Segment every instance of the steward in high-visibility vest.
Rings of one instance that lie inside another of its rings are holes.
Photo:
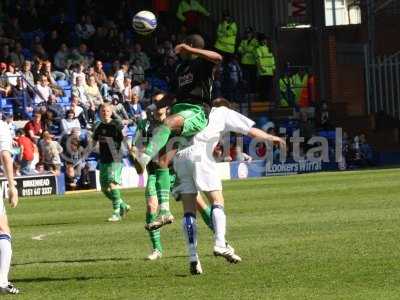
[[[292,89],[295,96],[295,99],[297,106],[301,107],[307,107],[308,101],[308,97],[307,99],[305,98],[308,93],[308,74],[303,71],[305,70],[300,70],[300,71],[292,76],[293,87]],[[301,99],[302,93],[303,95],[303,100],[302,106],[300,106]]]
[[[254,52],[258,45],[258,41],[256,37],[254,35],[252,28],[247,28],[245,34],[246,32],[246,38],[242,40],[239,46],[238,51],[241,56],[241,64],[244,65],[256,65],[255,52]]]
[[[233,19],[228,12],[224,12],[223,17],[223,21],[218,25],[217,34],[217,38],[214,47],[222,52],[233,54],[235,53],[236,40],[237,36],[237,30],[238,32],[237,26]]]
[[[270,50],[267,44],[267,40],[265,36],[266,35],[261,35],[259,39],[259,45],[255,48],[254,52],[254,56],[255,56],[258,73],[259,76],[272,76],[274,75],[275,67],[275,59],[273,54]]]
[[[194,0],[182,0],[179,5],[178,8],[176,16],[180,21],[184,22],[186,26],[190,29],[193,27],[196,27],[199,21],[200,17],[200,15],[209,16],[210,14],[205,7],[202,6],[198,1]]]
[[[275,70],[275,59],[273,54],[270,50],[267,44],[268,42],[267,37],[263,34],[259,34],[258,39],[259,45],[255,48],[254,53],[256,60],[257,69],[259,78],[258,83],[258,91],[262,100],[273,101],[272,96],[273,78]]]
[[[258,45],[258,41],[256,37],[252,28],[248,27],[245,31],[246,37],[241,42],[239,46],[238,51],[241,56],[241,68],[242,66],[244,80],[247,82],[248,90],[251,93],[255,91],[256,84],[257,78],[256,79],[257,71],[255,53],[255,49]]]

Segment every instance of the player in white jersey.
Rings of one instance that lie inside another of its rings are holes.
[[[201,274],[202,270],[197,251],[197,238],[196,209],[195,202],[198,192],[204,192],[212,205],[212,218],[214,230],[214,255],[223,257],[232,263],[236,263],[242,260],[237,254],[236,256],[234,249],[226,243],[225,237],[226,227],[226,218],[224,210],[224,201],[221,180],[218,175],[216,162],[213,156],[213,151],[219,140],[225,133],[233,132],[249,136],[258,140],[263,141],[277,143],[284,147],[286,142],[278,137],[270,135],[263,131],[253,127],[255,123],[246,117],[224,106],[212,108],[209,117],[209,122],[206,128],[194,136],[192,145],[178,152],[174,159],[174,167],[178,177],[179,184],[176,188],[175,193],[179,193],[183,203],[184,215],[182,224],[188,248],[191,274]],[[228,101],[219,100],[219,104],[227,105]]]
[[[5,176],[6,176],[8,185],[2,184],[0,186],[0,261],[0,294],[18,294],[19,290],[12,285],[8,280],[8,275],[10,267],[12,254],[10,230],[3,200],[3,196],[4,192],[3,189],[5,186],[8,190],[8,200],[10,203],[11,207],[15,208],[18,203],[18,195],[13,176],[13,161],[11,156],[12,148],[12,138],[10,130],[6,122],[0,121],[0,158]]]

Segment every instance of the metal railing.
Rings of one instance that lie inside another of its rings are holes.
[[[18,81],[19,77],[22,81],[22,86],[25,87],[21,90],[23,91],[22,96],[23,97],[19,97],[4,95],[0,95],[0,109],[8,108],[8,105],[12,105],[12,101],[18,100],[22,100],[23,111],[25,115],[30,115],[27,111],[28,101],[29,98],[34,98],[36,95],[41,98],[44,102],[47,101],[42,95],[36,88],[36,87],[29,82],[22,73],[17,75],[0,75],[0,80],[3,80],[10,81],[7,79],[12,78],[16,78]],[[3,105],[3,101],[11,101],[11,104],[9,104]],[[32,96],[28,94],[31,92]]]
[[[365,72],[366,90],[367,114],[383,112],[395,118],[400,120],[400,54],[372,58],[370,62],[368,59],[368,49],[366,45],[365,50]]]

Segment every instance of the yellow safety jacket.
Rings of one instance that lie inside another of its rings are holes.
[[[242,40],[238,49],[238,51],[241,56],[241,63],[244,65],[255,65],[256,63],[255,53],[254,52],[258,45],[258,42],[256,38],[251,38],[253,39],[248,39]]]
[[[235,52],[235,48],[237,32],[237,26],[235,22],[227,23],[229,22],[224,21],[223,22],[219,24],[217,31],[217,38],[214,46],[217,49],[224,52],[233,54]]]
[[[265,44],[261,44],[263,45],[260,45],[254,50],[256,61],[259,76],[273,76],[275,68],[275,59],[273,54]]]
[[[209,16],[210,14],[198,1],[194,0],[186,1],[187,0],[182,0],[179,5],[178,7],[177,14],[176,13],[177,18],[183,22],[186,20],[185,14],[190,11],[193,11],[198,12],[206,16]]]

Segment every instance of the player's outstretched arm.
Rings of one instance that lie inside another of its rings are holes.
[[[252,138],[254,138],[265,141],[269,141],[275,143],[279,143],[280,146],[283,150],[286,146],[286,143],[284,139],[280,138],[280,137],[269,134],[262,130],[252,127],[248,133],[248,135]]]
[[[191,54],[199,56],[199,57],[212,62],[216,64],[222,62],[222,56],[218,53],[214,51],[196,48],[195,48],[183,43],[184,44],[180,44],[175,47],[175,52],[176,54],[185,53]]]
[[[18,194],[17,190],[15,186],[14,176],[13,165],[13,161],[11,155],[11,154],[8,150],[5,150],[1,151],[1,161],[3,166],[4,172],[8,182],[8,199],[10,203],[11,207],[15,208],[18,204]]]

